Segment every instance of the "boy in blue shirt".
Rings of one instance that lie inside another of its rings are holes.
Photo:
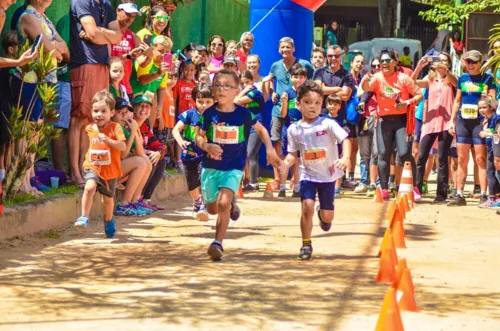
[[[181,157],[184,173],[186,177],[189,192],[193,200],[193,213],[199,221],[208,221],[208,214],[202,198],[200,189],[203,152],[195,143],[196,134],[200,117],[206,109],[210,108],[214,104],[211,88],[208,84],[200,83],[192,91],[191,95],[196,104],[196,108],[187,111],[179,115],[179,120],[173,129],[172,133],[174,138],[182,149]]]
[[[281,154],[284,158],[288,153],[288,147],[287,132],[290,125],[299,121],[303,117],[297,106],[296,97],[297,95],[296,90],[305,83],[307,79],[307,69],[299,63],[293,65],[291,69],[291,78],[293,86],[284,91],[281,100],[281,116],[285,121],[283,126],[281,138],[282,142]],[[299,159],[297,158],[295,163],[292,168],[292,178],[291,183],[294,182],[292,197],[300,197],[299,170]],[[278,197],[286,197],[286,177],[280,177],[280,189]]]
[[[209,214],[218,214],[216,227],[215,240],[209,247],[207,253],[214,261],[221,260],[223,253],[222,241],[225,237],[230,217],[234,222],[240,217],[240,210],[236,203],[235,194],[239,189],[246,161],[247,141],[252,127],[261,138],[266,147],[268,163],[281,167],[282,162],[276,154],[267,131],[255,118],[251,111],[241,106],[234,104],[234,100],[239,92],[239,77],[235,72],[223,69],[216,74],[212,85],[215,104],[204,112],[200,118],[198,131],[196,137],[196,143],[205,153],[202,163],[201,186]]]

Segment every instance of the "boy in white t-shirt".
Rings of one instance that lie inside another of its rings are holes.
[[[300,251],[299,258],[304,260],[312,258],[312,247],[311,243],[312,223],[314,212],[314,206],[317,193],[319,198],[319,204],[317,211],[321,228],[325,231],[329,231],[334,215],[334,203],[335,181],[343,176],[345,170],[350,164],[351,142],[348,138],[348,134],[335,120],[324,117],[319,117],[322,108],[323,94],[321,86],[315,82],[309,81],[297,89],[297,105],[302,114],[302,120],[292,124],[288,130],[288,149],[289,153],[285,159],[281,171],[286,172],[294,163],[298,152],[300,152],[300,190],[302,207],[301,226],[303,245]],[[337,143],[343,145],[343,158],[339,159]]]

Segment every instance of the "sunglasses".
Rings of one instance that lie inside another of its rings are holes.
[[[211,46],[214,47],[223,47],[223,44],[221,43],[212,43]]]
[[[380,67],[380,65],[371,65],[371,68],[374,69],[379,69]]]
[[[339,54],[340,55],[332,54],[327,54],[327,57],[330,58],[339,58],[343,55]]]
[[[237,88],[231,85],[225,84],[224,85],[220,84],[219,84],[214,84],[213,87],[215,89],[222,89],[227,91],[233,89]]]
[[[475,61],[470,59],[467,59],[465,62],[470,65],[471,64],[475,64],[479,63],[479,61]]]
[[[390,59],[381,59],[380,62],[382,64],[388,64],[392,62],[394,60]]]
[[[168,22],[170,18],[169,16],[164,16],[158,15],[153,17],[159,21]]]

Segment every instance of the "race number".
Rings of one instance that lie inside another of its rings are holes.
[[[309,149],[305,150],[304,155],[304,163],[307,165],[319,164],[323,163],[327,161],[327,150],[322,148],[311,148],[313,149]]]
[[[239,128],[235,126],[214,126],[214,142],[220,144],[237,144],[239,141],[238,136],[239,132]]]
[[[110,150],[108,149],[90,149],[89,152],[90,160],[90,164],[96,166],[103,166],[110,165],[111,163],[111,159]]]
[[[462,118],[465,119],[477,119],[478,117],[478,106],[473,104],[463,104],[461,110]]]

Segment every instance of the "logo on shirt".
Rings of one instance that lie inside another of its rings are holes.
[[[322,130],[320,131],[316,131],[316,135],[317,137],[325,135],[327,135],[327,130]]]

